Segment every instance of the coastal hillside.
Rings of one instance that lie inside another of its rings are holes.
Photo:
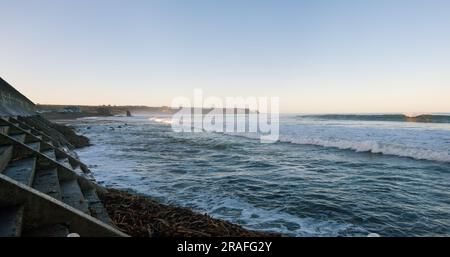
[[[102,105],[96,106],[74,105],[48,105],[37,104],[36,107],[38,113],[43,117],[50,120],[56,120],[73,119],[87,117],[97,117],[120,116],[147,115],[170,115],[176,113],[179,109],[163,106],[159,107],[139,106],[122,106]],[[233,112],[250,113],[249,109],[238,108],[230,109],[225,109],[224,107],[223,112],[225,113],[229,111]],[[207,108],[201,108],[201,111],[204,115],[213,109]],[[200,111],[200,107],[196,109]]]

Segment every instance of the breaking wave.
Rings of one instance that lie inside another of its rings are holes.
[[[172,120],[169,118],[161,118],[153,117],[148,120],[153,121],[158,123],[167,124],[172,124]]]
[[[355,141],[339,140],[328,140],[313,138],[299,138],[281,137],[279,141],[297,144],[316,145],[325,147],[329,147],[348,150],[353,150],[357,152],[368,152],[378,154],[391,155],[403,157],[407,157],[420,160],[424,160],[444,162],[450,162],[450,155],[448,152],[423,149],[413,148],[392,144],[384,144],[371,140],[363,141],[359,142]]]
[[[305,145],[314,145],[345,150],[352,150],[358,152],[366,152],[370,153],[388,155],[411,158],[419,160],[423,160],[443,162],[450,162],[450,152],[442,150],[433,150],[416,147],[416,145],[412,146],[408,146],[399,144],[380,142],[369,137],[363,140],[349,140],[336,138],[332,139],[327,137],[323,138],[319,138],[316,136],[281,135],[280,135],[279,142]],[[319,115],[313,117],[340,117],[340,119],[349,119],[353,117],[357,117],[361,120],[371,117],[374,120],[380,120],[387,117],[392,119],[401,117],[403,115]],[[256,133],[217,133],[232,136],[237,136],[259,140],[260,136]],[[163,124],[170,124],[170,120],[168,119],[155,118],[151,120]],[[431,116],[429,115],[425,115],[418,119],[424,119],[425,116]],[[443,116],[450,118],[450,116]]]

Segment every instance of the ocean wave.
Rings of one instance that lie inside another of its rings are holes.
[[[303,145],[313,145],[332,148],[335,148],[343,150],[352,150],[358,152],[367,152],[377,154],[390,155],[394,156],[411,158],[419,160],[435,161],[440,162],[450,162],[450,153],[443,151],[439,151],[402,146],[403,145],[387,144],[380,143],[374,140],[354,141],[338,139],[323,139],[310,137],[306,138],[290,136],[286,136],[280,135],[279,142]],[[232,136],[243,137],[249,139],[259,140],[259,136],[255,133],[225,133],[225,135]]]
[[[411,158],[419,160],[423,160],[443,162],[450,162],[450,153],[445,151],[440,151],[420,148],[396,144],[392,144],[382,143],[375,140],[354,140],[319,138],[313,136],[309,137],[303,137],[291,135],[280,135],[280,142],[305,145],[315,145],[325,147],[337,148],[344,150],[352,150],[358,152],[367,152],[371,153]],[[403,115],[318,115],[317,117],[323,117],[325,116],[345,118],[350,117],[357,117],[361,119],[365,117],[372,117],[374,120],[389,117],[393,120]],[[216,134],[224,134],[230,136],[236,136],[259,140],[261,136],[257,133],[235,133],[219,132]],[[152,121],[165,124],[170,124],[170,119],[153,118]],[[420,119],[431,115],[422,115],[417,117]],[[450,116],[444,116],[447,117],[450,119]]]
[[[153,121],[157,123],[168,124],[172,124],[172,119],[170,118],[157,118],[153,117],[148,120]]]
[[[348,150],[353,150],[357,152],[368,152],[378,154],[390,155],[402,157],[407,157],[420,160],[424,160],[444,162],[450,162],[450,155],[448,152],[414,148],[391,144],[383,144],[372,140],[360,141],[338,140],[333,140],[313,138],[295,138],[287,136],[283,137],[280,137],[280,142],[286,142],[296,144],[316,145],[325,147],[329,147]]]
[[[297,115],[297,118],[312,118],[326,120],[337,120],[360,121],[380,121],[403,122],[407,122],[430,123],[450,123],[450,115],[446,115],[430,114],[412,115],[398,114],[375,114],[371,115],[359,114],[325,114],[321,115]]]

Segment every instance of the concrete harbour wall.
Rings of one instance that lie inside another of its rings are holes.
[[[36,111],[36,107],[34,103],[15,89],[7,82],[0,77],[0,116],[25,116],[34,115]]]

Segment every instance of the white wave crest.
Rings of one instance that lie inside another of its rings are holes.
[[[450,162],[450,155],[448,152],[408,147],[392,144],[383,144],[373,140],[360,141],[338,140],[311,138],[303,138],[281,137],[279,141],[298,144],[316,145],[326,147],[331,147],[341,149],[353,150],[357,152],[366,152],[412,158],[420,160],[426,160],[444,162]]]
[[[450,162],[450,154],[448,151],[440,150],[434,150],[422,148],[418,144],[412,145],[402,145],[397,142],[393,143],[381,142],[372,139],[364,140],[360,134],[355,134],[360,140],[357,138],[349,140],[349,136],[340,131],[334,131],[339,138],[319,137],[318,134],[309,136],[291,135],[280,135],[279,141],[295,144],[308,145],[314,145],[348,150],[352,150],[358,152],[368,152],[377,154],[390,155],[402,157],[406,157],[421,160],[425,160],[443,162]],[[258,139],[261,137],[256,133],[233,133],[221,132],[218,134],[224,134],[232,136],[238,136],[253,139]],[[160,123],[167,124],[171,124],[171,118],[151,118],[150,120]],[[348,131],[348,133],[353,133],[356,131]]]
[[[154,118],[150,118],[149,120],[159,123],[166,124],[170,124],[172,123],[172,119],[170,118],[162,118],[152,117]]]

